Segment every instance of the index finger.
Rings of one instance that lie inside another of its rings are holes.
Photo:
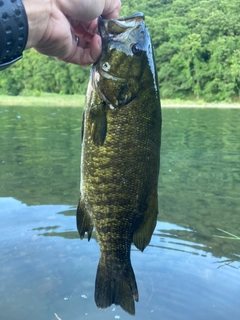
[[[60,7],[62,11],[68,18],[72,20],[85,21],[90,21],[95,19],[102,15],[106,18],[118,18],[121,6],[121,0],[71,0],[71,2],[68,0],[59,0],[56,4]]]
[[[103,12],[102,11],[102,16],[107,19],[115,19],[119,17],[119,15],[121,7],[121,0],[113,0],[115,1],[110,0],[106,0],[105,2],[105,6]]]

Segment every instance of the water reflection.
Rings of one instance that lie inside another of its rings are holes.
[[[53,319],[54,312],[62,319],[76,319],[87,316],[91,319],[114,319],[118,316],[123,319],[132,319],[119,308],[114,306],[105,310],[98,310],[95,306],[93,297],[95,276],[99,254],[98,243],[93,238],[89,243],[86,239],[81,242],[75,229],[75,209],[66,205],[51,205],[29,206],[12,198],[0,198],[0,214],[4,218],[0,228],[0,253],[1,264],[0,285],[0,292],[5,296],[0,301],[1,314],[7,319],[31,319],[34,311],[36,320],[45,319]],[[138,283],[140,295],[140,301],[137,305],[137,319],[160,319],[192,319],[194,313],[199,315],[193,319],[203,319],[205,312],[209,314],[209,319],[217,319],[220,314],[223,319],[228,319],[229,313],[232,319],[236,319],[240,295],[239,290],[240,281],[239,272],[239,262],[228,259],[223,256],[219,259],[213,256],[211,249],[213,238],[204,244],[196,241],[196,232],[190,228],[186,228],[173,224],[159,221],[153,236],[150,246],[142,253],[133,246],[132,251],[132,260]],[[21,304],[25,306],[22,312]]]
[[[157,247],[164,249],[173,250],[183,252],[187,252],[192,254],[206,256],[206,246],[201,244],[197,244],[188,240],[190,237],[189,232],[193,233],[195,231],[168,223],[162,223],[158,222],[154,235],[158,237],[153,238],[151,245]]]
[[[233,266],[233,263],[236,262],[234,265],[239,267],[240,263],[240,255],[236,253],[239,252],[239,246],[237,241],[223,238],[223,239],[213,236],[200,240],[198,236],[196,231],[186,228],[168,223],[163,223],[159,222],[154,233],[157,237],[153,237],[153,239],[150,245],[159,247],[159,248],[184,252],[195,255],[199,255],[206,258],[210,254],[215,257],[221,259],[217,263],[222,265],[226,265]],[[221,252],[214,250],[215,246],[220,240],[220,243],[224,242],[224,246],[227,246],[227,255],[225,255],[225,247]],[[225,260],[227,256],[229,259]],[[231,240],[236,242],[232,243]],[[215,233],[218,233],[217,229]]]
[[[238,240],[214,237],[223,235],[221,229],[240,237],[240,217],[239,213],[240,201],[240,133],[239,129],[240,115],[239,110],[219,110],[163,109],[164,123],[161,156],[161,173],[159,183],[159,219],[150,245],[142,253],[132,246],[132,261],[139,287],[140,301],[136,306],[136,319],[202,320],[239,319],[240,283],[240,249]],[[10,108],[6,111],[0,107],[0,260],[1,264],[0,281],[0,298],[1,320],[29,320],[56,319],[54,312],[63,320],[84,318],[93,319],[133,319],[116,306],[102,311],[96,308],[93,297],[95,276],[99,257],[99,249],[94,232],[92,241],[80,241],[75,224],[75,209],[78,200],[79,184],[79,175],[81,110],[72,108]]]
[[[218,258],[226,257],[230,258],[225,261],[219,260],[222,264],[232,266],[232,262],[240,262],[240,255],[236,253],[239,251],[238,240],[233,238],[228,239],[227,236],[223,238],[214,234],[203,239],[198,236],[197,232],[191,229],[182,227],[171,223],[158,221],[151,241],[150,246],[162,249],[174,250],[175,251],[184,252],[195,255],[200,255],[205,258],[210,253]],[[31,229],[31,231],[36,231],[37,236],[58,237],[62,237],[66,239],[79,239],[79,236],[74,224],[71,228],[66,228],[66,222],[62,225],[41,226]],[[61,215],[64,217],[72,217],[71,222],[75,222],[76,207],[71,209],[57,212],[56,214]],[[215,253],[214,244],[219,242],[224,242],[225,246],[227,246],[227,255],[225,255],[224,251]],[[98,240],[95,233],[93,230],[92,239]],[[60,221],[61,220],[52,216],[51,220],[56,220]],[[217,229],[215,233],[219,233]]]

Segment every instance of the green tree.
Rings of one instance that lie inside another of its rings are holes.
[[[187,0],[134,0],[130,1],[122,0],[122,15],[129,15],[141,10],[145,15],[146,25],[150,32],[154,48],[156,65],[161,95],[164,98],[200,98],[210,101],[215,101],[239,99],[240,85],[239,63],[240,53],[240,9],[239,0]],[[53,58],[41,55],[32,50],[24,52],[24,58],[12,67],[0,73],[0,94],[31,94],[43,92],[51,92],[69,94],[80,93],[85,94],[89,76],[89,69],[64,63]]]

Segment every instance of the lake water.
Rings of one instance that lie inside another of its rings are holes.
[[[222,229],[240,237],[240,109],[163,109],[163,130],[161,156],[161,171],[159,181],[159,211],[158,222],[150,244],[143,253],[132,247],[131,259],[139,289],[140,300],[136,305],[136,320],[152,319],[157,320],[240,320],[240,240],[221,238],[214,235],[231,237],[218,229]],[[53,320],[58,318],[62,320],[97,319],[134,319],[120,308],[113,305],[105,310],[98,309],[94,302],[94,284],[99,255],[99,247],[94,234],[90,242],[85,239],[80,242],[75,223],[75,213],[79,191],[80,131],[82,110],[78,108],[46,108],[0,107],[0,320]]]

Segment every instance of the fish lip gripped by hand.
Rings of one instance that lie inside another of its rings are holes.
[[[139,12],[127,17],[122,17],[118,19],[105,19],[100,17],[98,21],[99,30],[102,40],[102,54],[100,58],[93,66],[91,72],[91,79],[93,87],[107,104],[109,104],[114,108],[126,105],[133,101],[137,95],[138,90],[140,89],[139,82],[140,73],[136,78],[136,75],[129,76],[127,80],[121,72],[121,68],[115,68],[114,63],[110,58],[111,52],[116,51],[121,52],[126,55],[126,57],[134,58],[136,54],[134,51],[138,50],[139,53],[146,51],[150,57],[148,63],[153,73],[156,71],[152,63],[151,41],[144,22],[144,17],[143,13]],[[126,95],[117,101],[109,99],[102,89],[99,88],[98,83],[101,78],[110,80],[117,83],[120,91],[124,86],[129,87],[134,85],[135,90],[134,94]],[[138,67],[135,71],[135,73],[142,69]],[[155,85],[156,87],[156,80]]]
[[[124,52],[127,55],[133,56],[132,48],[124,45],[127,42],[131,42],[132,39],[132,45],[134,45],[136,41],[135,33],[134,30],[140,28],[145,29],[144,18],[143,13],[139,12],[127,17],[122,17],[118,19],[105,19],[99,16],[98,23],[98,27],[102,40],[102,57],[109,50],[116,50]],[[100,72],[103,77],[110,78],[113,80],[119,80],[123,81],[127,80],[116,75],[109,73],[102,64],[97,62],[94,66],[98,66],[96,71]],[[146,36],[143,30],[140,32],[143,34],[142,39],[139,36],[138,43],[139,47],[144,50],[145,39],[143,38]],[[112,43],[109,45],[110,41]]]

